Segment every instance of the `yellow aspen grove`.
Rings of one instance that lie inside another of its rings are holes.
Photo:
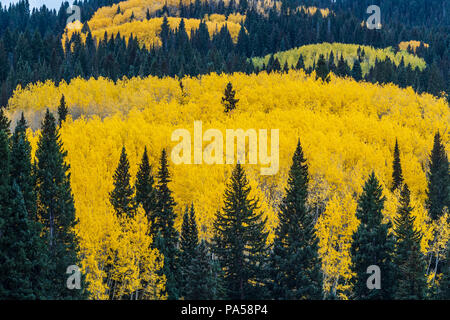
[[[172,141],[172,133],[177,129],[185,129],[194,137],[194,121],[202,121],[203,133],[212,128],[225,135],[227,129],[279,129],[279,172],[274,175],[260,175],[261,164],[244,164],[254,194],[260,201],[261,210],[268,219],[267,227],[271,242],[277,223],[277,213],[297,139],[301,140],[311,179],[309,204],[317,215],[316,230],[319,240],[325,291],[334,293],[343,298],[349,284],[351,236],[359,224],[355,216],[357,196],[361,194],[364,180],[373,169],[383,186],[390,186],[392,182],[392,162],[396,137],[401,148],[401,160],[404,180],[410,188],[415,224],[424,234],[421,245],[422,251],[434,250],[427,245],[433,237],[433,230],[442,225],[430,223],[425,207],[426,189],[426,169],[435,131],[447,132],[450,114],[446,100],[427,94],[417,94],[411,88],[403,89],[391,84],[380,85],[339,78],[332,75],[329,82],[323,82],[313,74],[307,75],[302,71],[291,70],[287,73],[232,74],[226,75],[211,74],[192,78],[159,78],[155,77],[124,79],[115,82],[103,78],[86,80],[76,79],[56,86],[50,81],[17,88],[8,105],[9,118],[17,119],[22,111],[31,124],[28,135],[35,151],[41,114],[48,106],[54,113],[64,93],[70,116],[61,127],[61,138],[68,153],[67,160],[71,167],[71,181],[79,224],[77,228],[90,290],[94,298],[104,299],[109,292],[105,278],[105,265],[112,249],[117,249],[119,262],[111,276],[121,280],[122,286],[115,291],[118,296],[145,295],[161,298],[162,279],[157,279],[155,273],[159,266],[156,252],[146,250],[131,258],[129,250],[150,242],[144,235],[145,221],[139,214],[131,221],[124,223],[115,218],[107,197],[113,186],[112,178],[123,144],[127,150],[131,176],[135,177],[145,146],[148,150],[150,164],[157,169],[160,152],[165,147],[169,153],[180,141]],[[225,187],[233,166],[225,164],[175,164],[168,158],[173,180],[169,184],[176,202],[176,228],[180,229],[184,207],[193,203],[196,209],[200,236],[210,238],[216,211],[222,206]],[[239,101],[235,110],[224,114],[222,102],[223,92],[230,81]],[[391,221],[396,215],[398,195],[390,193],[390,187],[383,187],[387,199],[383,218]],[[446,151],[450,151],[449,134],[441,134]],[[151,279],[151,290],[140,287],[141,279]],[[151,261],[151,270],[139,269],[142,261]],[[449,237],[443,232],[441,244]],[[179,80],[184,85],[184,92],[180,91]],[[209,144],[203,141],[202,150]]]

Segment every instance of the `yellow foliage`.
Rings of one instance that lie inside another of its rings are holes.
[[[163,18],[152,18],[146,21],[146,13],[148,8],[150,14],[162,9],[164,5],[178,7],[179,0],[160,1],[150,0],[128,0],[113,5],[109,7],[103,7],[96,11],[93,17],[87,22],[91,31],[93,37],[97,42],[103,38],[106,31],[109,38],[118,34],[125,36],[126,40],[132,35],[137,38],[141,46],[149,47],[162,45],[159,36]],[[206,15],[204,19],[206,23],[211,36],[220,31],[223,26],[227,27],[234,42],[237,42],[237,38],[241,27],[240,24],[244,21],[245,16],[238,13],[229,15],[228,19],[223,15],[218,14]],[[63,43],[68,39],[76,32],[80,33],[83,26],[79,21],[75,21],[67,26],[62,38]],[[200,19],[184,19],[187,33],[190,37],[191,29],[197,29],[200,23]],[[168,17],[168,21],[172,30],[177,29],[182,18],[176,17]],[[184,5],[194,2],[190,0],[183,0]],[[84,42],[86,38],[87,34],[81,34],[82,41]],[[120,13],[117,12],[120,6]]]
[[[295,67],[301,54],[303,56],[305,67],[310,68],[316,62],[321,54],[328,58],[331,51],[333,51],[336,66],[338,62],[338,58],[342,55],[351,68],[357,56],[358,47],[365,52],[361,65],[363,75],[368,74],[370,67],[374,67],[376,59],[383,61],[388,58],[397,65],[404,59],[405,65],[410,65],[414,68],[417,67],[422,71],[426,66],[426,62],[422,59],[405,51],[401,51],[396,53],[391,48],[377,49],[370,46],[365,46],[353,44],[333,43],[322,43],[318,44],[307,45],[274,54],[275,59],[277,57],[282,67],[287,62],[289,67]],[[263,64],[267,65],[271,55],[267,55],[263,57],[252,58],[254,65],[261,68]]]
[[[112,177],[118,161],[122,145],[126,146],[131,167],[130,172],[135,177],[144,147],[148,147],[151,165],[156,169],[162,147],[170,151],[178,142],[171,142],[172,131],[179,128],[187,129],[193,134],[193,121],[202,120],[204,132],[212,127],[223,132],[227,129],[280,129],[280,172],[273,176],[260,176],[260,165],[245,165],[255,195],[259,198],[263,210],[268,219],[268,230],[272,233],[278,222],[276,211],[283,192],[297,139],[300,138],[309,168],[312,190],[310,204],[321,204],[326,210],[316,223],[327,290],[344,290],[349,276],[349,249],[351,235],[357,226],[355,215],[356,200],[369,173],[373,170],[383,185],[388,199],[385,210],[385,219],[391,220],[396,214],[396,196],[390,193],[394,142],[398,139],[405,182],[410,186],[417,226],[425,234],[421,250],[427,250],[427,239],[431,239],[432,227],[428,221],[424,207],[426,183],[425,170],[435,131],[447,132],[450,114],[447,102],[427,94],[418,95],[411,88],[401,89],[391,84],[383,86],[334,77],[327,83],[315,79],[315,74],[308,76],[302,71],[291,70],[287,75],[279,73],[251,75],[240,74],[224,75],[211,74],[196,78],[187,77],[182,79],[187,96],[183,98],[179,85],[179,79],[154,77],[125,79],[114,82],[103,78],[86,80],[74,79],[70,84],[62,83],[58,87],[50,82],[33,84],[24,89],[18,88],[9,102],[9,115],[16,119],[22,110],[36,129],[36,119],[40,119],[45,108],[55,111],[63,93],[74,120],[70,119],[61,128],[61,137],[68,154],[67,160],[71,166],[71,180],[79,224],[77,228],[82,241],[87,270],[93,269],[91,278],[97,279],[100,268],[95,266],[105,255],[104,248],[113,247],[117,237],[117,222],[112,217],[108,194],[113,189]],[[170,162],[173,180],[170,185],[177,203],[177,215],[176,228],[180,226],[184,206],[193,202],[196,208],[201,236],[211,237],[211,227],[217,209],[221,208],[224,187],[232,169],[232,165],[175,165]],[[230,80],[236,90],[237,110],[225,115],[221,101],[224,89]],[[450,139],[448,134],[442,134],[444,146],[450,152]],[[37,133],[29,131],[32,144],[35,150]]]
[[[410,41],[404,41],[400,42],[398,46],[400,50],[407,50],[408,46],[409,47],[415,52],[416,49],[423,43],[424,47],[427,48],[429,47],[429,44],[419,41],[412,40]]]

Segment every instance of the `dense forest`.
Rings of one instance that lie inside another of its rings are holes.
[[[450,300],[450,173],[449,169],[450,3],[438,0],[392,0],[364,1],[288,0],[274,1],[172,0],[162,3],[151,0],[78,0],[72,3],[80,8],[79,21],[70,21],[71,11],[67,1],[57,10],[31,8],[27,0],[21,0],[0,10],[0,299],[191,300],[323,300],[397,300]],[[279,129],[279,135],[264,138],[277,153],[276,172],[272,175],[261,174],[263,166],[255,165],[248,150],[239,158],[239,146],[232,150],[240,160],[224,165],[222,133],[232,128],[247,130],[243,146],[261,145],[261,129]],[[381,8],[381,29],[366,28],[367,7],[375,4]],[[173,134],[182,130],[201,140],[200,152],[193,141],[191,163],[191,139],[180,151]],[[369,287],[370,269],[382,276]],[[81,272],[71,288],[68,278],[73,270]],[[205,162],[195,160],[199,152]],[[199,122],[203,132],[195,133]]]

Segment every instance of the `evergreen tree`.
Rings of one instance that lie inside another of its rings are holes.
[[[224,93],[224,97],[222,97],[222,103],[225,107],[225,112],[227,113],[235,109],[236,107],[236,105],[239,101],[239,99],[235,99],[235,95],[236,93],[234,89],[233,91],[233,87],[230,81],[227,85],[227,86]]]
[[[401,189],[401,187],[403,183],[403,178],[401,165],[400,158],[400,153],[397,138],[396,140],[394,150],[393,170],[392,177],[393,181],[391,189],[392,193],[393,192],[397,189]]]
[[[49,283],[49,274],[47,267],[49,262],[45,245],[43,240],[40,236],[41,229],[40,224],[34,221],[29,217],[22,194],[17,184],[13,180],[8,207],[2,206],[0,211],[2,216],[3,222],[0,232],[2,235],[0,238],[0,299],[7,300],[42,299],[47,298]],[[0,133],[3,137],[5,133]]]
[[[353,66],[351,73],[353,78],[357,81],[361,81],[362,79],[362,71],[360,61],[357,59],[356,59]]]
[[[329,72],[327,64],[323,55],[321,54],[319,57],[318,62],[317,60],[316,73],[317,77],[321,78],[324,82],[325,81],[327,77]]]
[[[345,61],[343,56],[341,53],[341,56],[338,62],[337,71],[337,75],[344,77],[350,75],[350,68],[346,61]]]
[[[152,173],[152,168],[150,164],[146,147],[145,147],[141,162],[136,177],[136,181],[135,185],[136,191],[136,204],[142,206],[147,216],[149,222],[150,228],[150,233],[154,238],[156,235],[155,231],[153,228],[155,224],[156,192],[154,185],[154,179]]]
[[[387,233],[391,223],[383,223],[382,211],[384,207],[385,198],[382,194],[382,188],[372,171],[363,188],[363,192],[358,201],[356,216],[360,221],[357,231],[353,235],[353,240],[351,248],[351,270],[355,275],[351,281],[353,288],[353,297],[358,300],[387,299],[392,299],[395,291],[394,281],[395,275],[394,266],[392,261],[394,248],[394,239]],[[368,267],[373,265],[379,266],[381,274],[381,288],[368,289],[367,280],[370,275],[367,273]]]
[[[450,182],[449,163],[446,152],[439,133],[438,131],[434,137],[434,145],[430,157],[429,170],[427,173],[427,187],[428,185],[426,204],[430,217],[436,221],[442,216],[444,207],[450,208]]]
[[[181,287],[182,294],[186,299],[190,299],[193,297],[188,296],[187,293],[193,286],[193,283],[195,275],[195,271],[192,272],[193,265],[193,261],[197,258],[198,236],[198,232],[197,225],[195,219],[195,212],[194,207],[192,204],[190,209],[187,206],[183,217],[183,221],[181,230],[180,243],[180,274],[182,279],[183,279]]]
[[[296,69],[298,70],[302,69],[305,70],[305,66],[303,56],[301,53],[300,55],[296,65]]]
[[[9,120],[5,114],[4,109],[0,107],[0,130],[4,130],[8,137],[10,136],[10,125],[11,121]]]
[[[189,285],[186,286],[184,298],[187,300],[211,300],[222,299],[224,296],[224,290],[222,284],[222,275],[217,261],[213,261],[207,242],[203,239],[196,248],[195,258],[192,261],[187,270],[189,277]]]
[[[265,230],[266,219],[262,219],[262,214],[257,212],[258,206],[257,200],[250,197],[251,189],[244,170],[241,165],[237,164],[232,174],[231,180],[227,186],[224,197],[224,206],[222,211],[217,212],[214,224],[214,235],[213,239],[214,249],[220,264],[224,271],[224,286],[226,290],[227,297],[231,299],[262,299],[265,294],[263,285],[265,280],[264,270],[267,258],[266,253],[266,241],[268,234]]]
[[[274,247],[271,262],[271,276],[273,280],[272,297],[276,299],[322,299],[322,286],[321,263],[318,253],[318,240],[315,235],[313,215],[308,212],[306,201],[308,196],[308,167],[299,141],[293,157],[293,163],[290,169],[286,194],[280,207],[279,218],[279,225],[275,232]]]
[[[425,274],[426,268],[424,258],[420,250],[420,243],[422,236],[420,232],[414,228],[414,222],[415,218],[411,215],[413,209],[410,205],[410,190],[405,183],[401,192],[400,203],[398,210],[398,215],[394,220],[394,229],[396,237],[396,245],[394,262],[397,267],[397,286],[395,296],[396,299],[419,300],[424,298],[427,285]]]
[[[442,300],[450,300],[450,242],[448,242],[446,248],[446,255],[442,265],[442,277],[440,280],[439,286],[437,290],[436,298]]]
[[[86,292],[83,288],[83,283],[81,290],[76,289],[72,290],[68,289],[66,283],[66,271],[68,267],[74,265],[81,267],[78,255],[79,249],[78,239],[74,230],[76,223],[74,203],[70,183],[69,165],[66,164],[65,160],[67,153],[64,149],[56,125],[56,120],[47,108],[44,120],[41,126],[41,136],[38,142],[36,154],[37,161],[36,176],[36,182],[38,215],[43,223],[47,238],[47,244],[50,252],[52,281],[51,298],[56,299],[78,299],[84,297]]]
[[[60,105],[58,107],[59,127],[63,126],[62,125],[62,122],[66,120],[68,113],[68,109],[66,104],[64,95],[63,94],[60,101]]]
[[[128,216],[133,217],[135,213],[136,208],[136,204],[134,196],[134,190],[130,184],[129,162],[127,156],[125,147],[123,147],[121,153],[118,166],[115,171],[113,177],[114,183],[113,181],[114,188],[110,195],[110,204],[114,207],[116,214],[120,217]]]
[[[36,196],[34,190],[35,183],[33,175],[33,171],[31,155],[31,146],[26,135],[27,124],[23,112],[20,119],[17,123],[12,139],[11,160],[11,177],[17,184],[23,196],[29,218],[36,220],[36,215],[37,211],[36,204]]]
[[[166,150],[164,148],[161,155],[159,171],[157,175],[158,181],[156,188],[155,230],[157,235],[156,247],[164,257],[164,264],[162,272],[166,277],[166,291],[168,295],[168,299],[177,299],[181,296],[178,284],[179,278],[179,268],[178,261],[179,257],[178,242],[178,233],[174,227],[176,216],[174,209],[176,204],[168,185],[171,182]]]

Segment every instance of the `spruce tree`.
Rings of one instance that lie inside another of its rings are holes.
[[[146,214],[150,227],[150,233],[154,238],[156,235],[155,230],[153,229],[155,222],[156,195],[156,192],[154,184],[154,180],[152,172],[152,168],[150,164],[146,147],[145,147],[141,162],[136,177],[136,181],[135,185],[136,191],[136,204],[142,206]]]
[[[436,221],[442,216],[444,207],[450,208],[450,182],[449,163],[446,152],[439,133],[438,131],[434,137],[434,145],[430,157],[429,170],[427,173],[427,187],[428,185],[426,204],[430,217]]]
[[[426,277],[425,278],[426,267],[423,255],[420,251],[420,242],[422,238],[421,234],[414,226],[414,218],[411,213],[413,209],[410,205],[410,192],[407,184],[404,184],[400,198],[400,205],[398,209],[398,215],[394,220],[394,228],[396,239],[396,245],[394,262],[397,267],[397,284],[395,296],[396,299],[413,300],[420,300],[424,298],[427,286]]]
[[[75,289],[71,290],[66,287],[66,272],[68,267],[74,265],[81,267],[78,255],[79,247],[78,239],[75,233],[74,228],[77,222],[75,215],[75,208],[70,183],[69,165],[65,161],[67,153],[63,148],[54,116],[47,110],[41,126],[42,129],[36,152],[37,163],[36,172],[36,182],[38,215],[43,224],[47,239],[47,243],[50,253],[52,282],[51,299],[78,299],[84,297],[86,292],[82,285],[81,290]]]
[[[392,261],[394,248],[394,241],[392,237],[388,232],[391,223],[383,223],[382,211],[384,207],[385,198],[382,193],[382,188],[373,172],[370,175],[363,188],[363,192],[359,198],[356,212],[356,216],[360,221],[357,231],[353,235],[353,240],[351,248],[351,270],[355,275],[351,281],[353,291],[351,296],[358,300],[387,299],[392,299],[395,289],[394,283],[395,279],[395,267]],[[370,274],[367,273],[368,267],[374,265],[380,268],[381,276],[381,289],[369,289],[367,285],[367,281]]]
[[[0,130],[4,130],[8,137],[9,137],[11,133],[10,130],[10,125],[11,121],[9,120],[5,114],[4,110],[1,106],[0,109]]]
[[[40,236],[41,228],[40,224],[34,221],[28,214],[23,197],[18,185],[13,180],[10,192],[9,206],[6,209],[3,205],[0,210],[2,216],[3,222],[0,232],[2,235],[0,238],[0,299],[7,300],[46,299],[50,293],[47,289],[52,286],[49,282],[50,274],[48,268],[48,260],[47,249],[43,240]]]
[[[225,108],[225,112],[227,113],[235,109],[236,107],[236,105],[239,101],[239,99],[235,99],[235,90],[233,90],[233,87],[230,81],[227,85],[227,86],[224,93],[224,97],[222,97],[222,104],[223,104]]]
[[[59,106],[58,107],[59,126],[60,127],[62,126],[62,122],[66,120],[68,113],[68,109],[65,101],[65,97],[66,96],[62,95]]]
[[[187,269],[189,277],[189,285],[186,286],[184,298],[187,300],[213,300],[222,299],[224,296],[224,291],[222,283],[222,274],[219,266],[216,261],[213,260],[209,247],[206,241],[202,240],[196,248],[196,253],[194,258],[191,262]]]
[[[130,167],[125,148],[123,145],[122,149],[121,154],[118,165],[113,176],[113,182],[114,188],[110,194],[110,202],[114,209],[117,216],[122,217],[128,216],[129,217],[133,217],[135,213],[136,209],[136,204],[134,196],[134,190],[130,183],[130,177],[129,169]]]
[[[329,72],[327,64],[323,55],[321,54],[319,57],[318,62],[317,60],[316,73],[317,77],[321,78],[324,82],[325,81],[327,77]]]
[[[166,277],[166,291],[168,295],[168,299],[177,299],[181,296],[178,283],[179,279],[179,268],[178,261],[179,257],[178,242],[178,233],[174,226],[176,215],[174,211],[176,204],[168,184],[171,182],[166,150],[164,148],[161,155],[159,171],[157,175],[158,181],[156,188],[155,229],[157,236],[156,247],[164,257],[164,264],[162,272]]]
[[[11,177],[17,183],[20,190],[21,190],[29,217],[36,220],[36,196],[34,190],[35,183],[33,173],[31,154],[31,146],[26,135],[27,124],[23,112],[20,119],[17,123],[12,139],[11,160]]]
[[[305,67],[304,60],[302,54],[300,54],[299,58],[296,65],[296,69],[298,70],[303,69],[304,71]]]
[[[186,299],[190,299],[185,295],[188,291],[193,285],[193,281],[192,276],[196,275],[191,273],[193,261],[197,257],[198,235],[198,231],[195,219],[195,211],[193,205],[190,206],[192,208],[186,207],[185,212],[183,217],[183,221],[181,229],[180,242],[180,273],[182,281],[180,283],[180,287],[181,293]]]
[[[231,180],[227,185],[224,197],[224,205],[222,210],[217,212],[214,224],[214,235],[213,239],[214,251],[224,272],[224,285],[227,297],[231,299],[261,299],[265,297],[264,287],[265,277],[264,270],[267,260],[267,252],[266,241],[268,234],[265,230],[266,219],[262,218],[262,213],[258,212],[258,203],[256,199],[250,197],[251,189],[244,170],[241,165],[237,164],[232,173]]]
[[[362,79],[362,71],[360,61],[357,59],[356,59],[353,66],[351,73],[352,77],[357,81],[361,81]]]
[[[440,280],[436,295],[434,296],[438,299],[443,300],[450,300],[450,242],[448,242],[446,248],[446,254],[445,259],[442,264],[442,277]]]
[[[403,178],[401,165],[400,158],[400,153],[397,138],[396,140],[394,150],[393,170],[392,177],[393,180],[391,190],[393,192],[397,189],[401,189],[401,187],[403,183]]]
[[[285,196],[280,207],[279,216],[279,224],[275,233],[274,246],[271,261],[272,297],[276,299],[322,299],[322,285],[321,262],[318,253],[318,240],[315,235],[313,215],[308,210],[306,202],[308,195],[308,169],[301,145],[299,140],[293,158],[293,162],[289,172],[288,183]]]

